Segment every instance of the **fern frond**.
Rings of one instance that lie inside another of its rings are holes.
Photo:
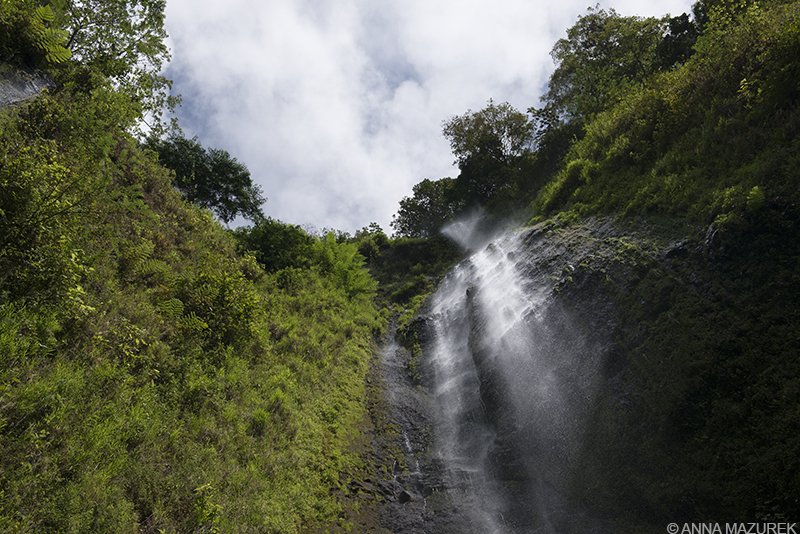
[[[184,304],[181,300],[176,298],[172,298],[172,299],[158,303],[157,308],[160,311],[167,314],[170,317],[179,317],[183,315],[184,308]]]
[[[45,61],[54,64],[58,64],[67,61],[71,56],[71,51],[64,46],[68,38],[68,33],[63,30],[47,27],[55,22],[55,14],[50,6],[40,6],[34,10],[29,20],[30,26],[30,36],[32,43],[44,57]]]
[[[49,50],[45,56],[46,61],[53,64],[60,64],[65,62],[71,58],[71,51],[67,49],[62,47],[58,47],[57,49]]]
[[[143,241],[129,248],[125,252],[125,256],[129,258],[135,269],[139,269],[140,265],[147,261],[155,248],[155,244],[151,240],[144,239]]]
[[[178,319],[179,324],[186,327],[196,331],[200,331],[208,328],[208,324],[200,319],[193,311],[183,316]]]
[[[50,6],[41,6],[34,10],[33,14],[35,18],[43,23],[45,22],[50,23],[54,22],[55,18],[54,14]]]
[[[157,259],[147,259],[137,263],[135,267],[136,272],[146,275],[155,274],[165,274],[168,269],[168,266],[165,261]]]

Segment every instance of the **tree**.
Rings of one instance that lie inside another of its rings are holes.
[[[697,25],[691,20],[688,14],[685,13],[677,17],[669,18],[667,21],[669,31],[658,44],[655,50],[657,63],[660,68],[665,69],[671,68],[677,65],[684,64],[693,52],[693,47],[698,38],[699,32]]]
[[[205,150],[196,137],[187,139],[178,133],[174,132],[165,140],[151,135],[143,145],[157,153],[161,164],[175,172],[175,185],[183,194],[186,199],[199,205],[211,209],[227,224],[239,215],[253,221],[263,217],[260,207],[266,200],[262,195],[262,190],[258,185],[254,185],[247,167],[230,156],[227,151],[212,148]]]
[[[436,181],[425,179],[413,187],[413,196],[403,198],[400,202],[400,208],[393,218],[391,225],[399,236],[419,238],[436,235],[441,227],[463,209],[463,202],[457,199],[455,193],[455,180],[451,178],[444,178]]]
[[[334,280],[338,287],[342,288],[350,298],[370,298],[374,295],[377,288],[377,282],[373,280],[369,273],[364,267],[364,258],[358,251],[358,246],[354,243],[338,242],[334,232],[330,232],[315,242],[313,250],[316,263],[320,271]]]
[[[357,245],[359,254],[363,256],[367,264],[373,264],[377,259],[383,250],[387,249],[390,245],[390,240],[378,223],[372,221],[370,224],[355,232],[354,236],[349,240]]]
[[[490,207],[514,201],[518,191],[523,161],[530,152],[533,139],[534,125],[525,114],[518,111],[507,102],[496,104],[492,99],[485,108],[476,112],[469,110],[463,115],[453,117],[443,122],[443,134],[448,139],[460,170],[457,179],[446,178],[436,181],[426,179],[414,186],[412,197],[404,197],[400,203],[400,208],[391,223],[398,236],[413,237],[430,237],[436,235],[442,226],[469,208],[477,206]]]
[[[612,9],[607,11],[590,7],[586,15],[579,17],[578,22],[567,31],[567,38],[558,40],[550,54],[558,66],[550,78],[548,92],[540,98],[545,104],[545,114],[551,117],[550,122],[555,124],[573,121],[584,123],[616,101],[631,87],[641,83],[646,77],[657,69],[656,50],[665,32],[665,20],[653,18],[631,17],[622,17]]]
[[[4,0],[0,5],[0,58],[9,63],[49,68],[59,84],[87,93],[101,85],[109,85],[129,98],[128,106],[136,109],[140,119],[153,131],[163,133],[167,126],[162,117],[164,113],[172,110],[180,103],[180,97],[169,94],[172,82],[160,74],[170,57],[165,41],[167,36],[164,26],[165,0]]]
[[[307,234],[303,229],[296,225],[287,224],[269,217],[257,220],[253,227],[241,227],[233,231],[241,249],[252,252],[258,262],[262,264],[267,271],[272,272],[287,268],[303,268],[309,266],[313,250],[315,239]]]
[[[141,108],[141,115],[151,129],[159,133],[163,132],[165,126],[162,120],[162,112],[171,110],[180,103],[180,97],[168,95],[172,82],[160,74],[164,66],[170,59],[169,49],[164,42],[167,36],[164,24],[165,0],[51,0],[58,18],[68,35],[66,46],[71,52],[73,59],[89,70],[109,80],[115,88],[127,94],[133,104]]]
[[[458,165],[461,172],[455,182],[455,198],[462,203],[461,208],[471,205],[485,206],[502,191],[509,196],[516,187],[522,159],[531,149],[534,131],[533,124],[524,113],[518,111],[507,103],[495,104],[491,99],[487,107],[477,112],[469,111],[463,115],[454,117],[443,123],[443,133],[449,140]]]
[[[443,134],[449,141],[457,164],[461,165],[470,159],[480,155],[492,158],[504,165],[513,165],[520,156],[529,149],[532,138],[532,126],[526,115],[516,110],[507,102],[496,104],[490,99],[487,107],[477,112],[468,111],[462,115],[453,117],[443,122]]]

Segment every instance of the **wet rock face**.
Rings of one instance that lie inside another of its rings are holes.
[[[347,488],[349,503],[359,503],[359,511],[349,513],[354,531],[377,534],[417,534],[428,533],[459,534],[484,533],[470,524],[470,519],[459,507],[458,489],[450,480],[447,472],[433,445],[431,407],[424,389],[419,386],[419,378],[413,371],[411,352],[390,340],[383,348],[370,373],[369,383],[379,388],[382,401],[380,407],[373,406],[370,411],[370,418],[379,436],[373,436],[373,448],[368,462],[377,468],[374,475],[351,481]],[[424,329],[426,321],[419,321],[416,326]]]
[[[0,107],[18,104],[27,100],[34,98],[46,89],[51,90],[55,88],[55,82],[39,70],[27,70],[17,69],[7,65],[2,65],[0,68]]]
[[[445,532],[443,524],[459,524],[458,531],[514,533],[541,532],[608,532],[569,500],[571,487],[580,476],[578,465],[582,437],[610,358],[616,351],[613,334],[619,322],[615,296],[637,281],[663,249],[636,239],[605,222],[590,222],[585,225],[560,228],[546,224],[489,245],[456,268],[443,283],[423,315],[416,318],[400,337],[423,348],[415,366],[417,388],[398,396],[396,423],[406,431],[409,443],[407,461],[415,462],[419,472],[397,477],[404,489],[388,507],[385,525],[393,525],[400,532]],[[415,397],[418,408],[410,409],[409,400]],[[419,434],[420,423],[430,430]]]
[[[669,523],[700,523],[712,515],[747,522],[799,515],[796,499],[764,485],[766,473],[784,488],[797,487],[792,472],[779,466],[796,464],[797,433],[784,433],[786,423],[800,425],[787,407],[798,405],[797,320],[800,215],[788,210],[758,224],[707,231],[678,221],[637,221],[637,227],[599,220],[567,225],[548,223],[517,234],[515,242],[496,242],[478,251],[448,274],[426,309],[399,337],[416,355],[400,347],[387,360],[387,382],[397,384],[391,402],[403,460],[392,472],[392,493],[380,513],[382,528],[395,533],[440,532],[517,534],[657,532]],[[743,429],[758,429],[757,440]]]

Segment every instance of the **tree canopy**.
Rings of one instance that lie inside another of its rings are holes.
[[[164,114],[174,109],[180,101],[180,97],[170,94],[171,82],[160,73],[171,57],[165,42],[167,35],[164,25],[165,0],[51,0],[47,2],[32,0],[14,0],[0,3],[0,55],[3,61],[18,65],[48,69],[60,85],[69,86],[74,90],[88,92],[106,83],[129,98],[129,106],[136,109],[140,119],[150,130],[161,132],[167,130]]]
[[[530,154],[534,137],[534,124],[526,114],[517,110],[507,102],[497,103],[490,99],[486,107],[478,111],[469,110],[463,115],[452,117],[442,123],[443,135],[449,140],[460,171],[455,179],[449,177],[434,181],[426,179],[414,186],[412,196],[403,198],[400,202],[400,208],[391,223],[398,235],[408,237],[429,237],[435,235],[444,224],[471,208],[507,202],[515,202],[526,157]]]
[[[398,235],[415,238],[428,237],[435,235],[445,223],[449,221],[460,212],[463,202],[459,202],[455,197],[455,180],[451,178],[444,178],[434,181],[426,179],[413,186],[413,197],[404,197],[400,202],[400,208],[391,223]]]
[[[531,149],[533,138],[533,124],[526,115],[506,102],[498,104],[490,99],[486,107],[476,112],[470,111],[460,116],[453,117],[443,123],[443,134],[449,140],[460,170],[454,184],[454,194],[450,195],[450,201],[458,204],[452,209],[459,211],[467,207],[485,206],[498,196],[507,199],[513,195],[523,158]]]
[[[144,145],[157,153],[161,164],[175,172],[175,185],[183,194],[187,200],[212,210],[227,224],[240,215],[249,220],[256,220],[263,217],[260,206],[267,200],[263,197],[261,187],[253,183],[249,170],[226,151],[214,148],[204,149],[197,138],[187,139],[180,133],[174,132],[164,139],[151,135]]]
[[[504,165],[512,165],[530,146],[532,139],[532,125],[525,114],[516,110],[507,101],[499,104],[490,99],[486,107],[476,112],[469,110],[462,115],[453,117],[443,122],[443,135],[450,141],[451,149],[456,158],[456,163],[460,166],[477,157],[486,157],[491,158]]]
[[[141,107],[142,115],[147,121],[150,128],[159,131],[163,130],[162,113],[174,108],[179,103],[179,97],[170,96],[171,81],[159,73],[170,59],[169,50],[165,43],[167,35],[164,25],[166,0],[53,0],[56,11],[60,13],[63,26],[69,36],[66,45],[76,61],[109,79],[115,87],[127,94],[135,104]]]
[[[612,9],[608,10],[589,8],[588,13],[579,17],[578,22],[567,31],[567,37],[558,40],[552,50],[551,55],[557,66],[549,81],[548,91],[540,99],[563,121],[578,120],[585,121],[604,109],[633,85],[639,83],[656,68],[656,49],[665,33],[665,21],[657,18],[623,17]]]
[[[259,219],[252,227],[241,227],[234,230],[240,249],[251,252],[268,273],[283,269],[307,267],[310,263],[311,251],[315,242],[314,238],[310,236],[300,227],[268,217]]]

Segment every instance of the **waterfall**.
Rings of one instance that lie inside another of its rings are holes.
[[[483,247],[449,273],[432,300],[429,320],[433,335],[426,350],[430,371],[427,385],[434,419],[434,449],[448,472],[451,492],[458,495],[479,531],[495,533],[562,532],[576,514],[567,505],[564,494],[569,483],[585,417],[589,409],[599,360],[584,335],[553,297],[553,284],[532,262],[521,234],[512,234]]]

